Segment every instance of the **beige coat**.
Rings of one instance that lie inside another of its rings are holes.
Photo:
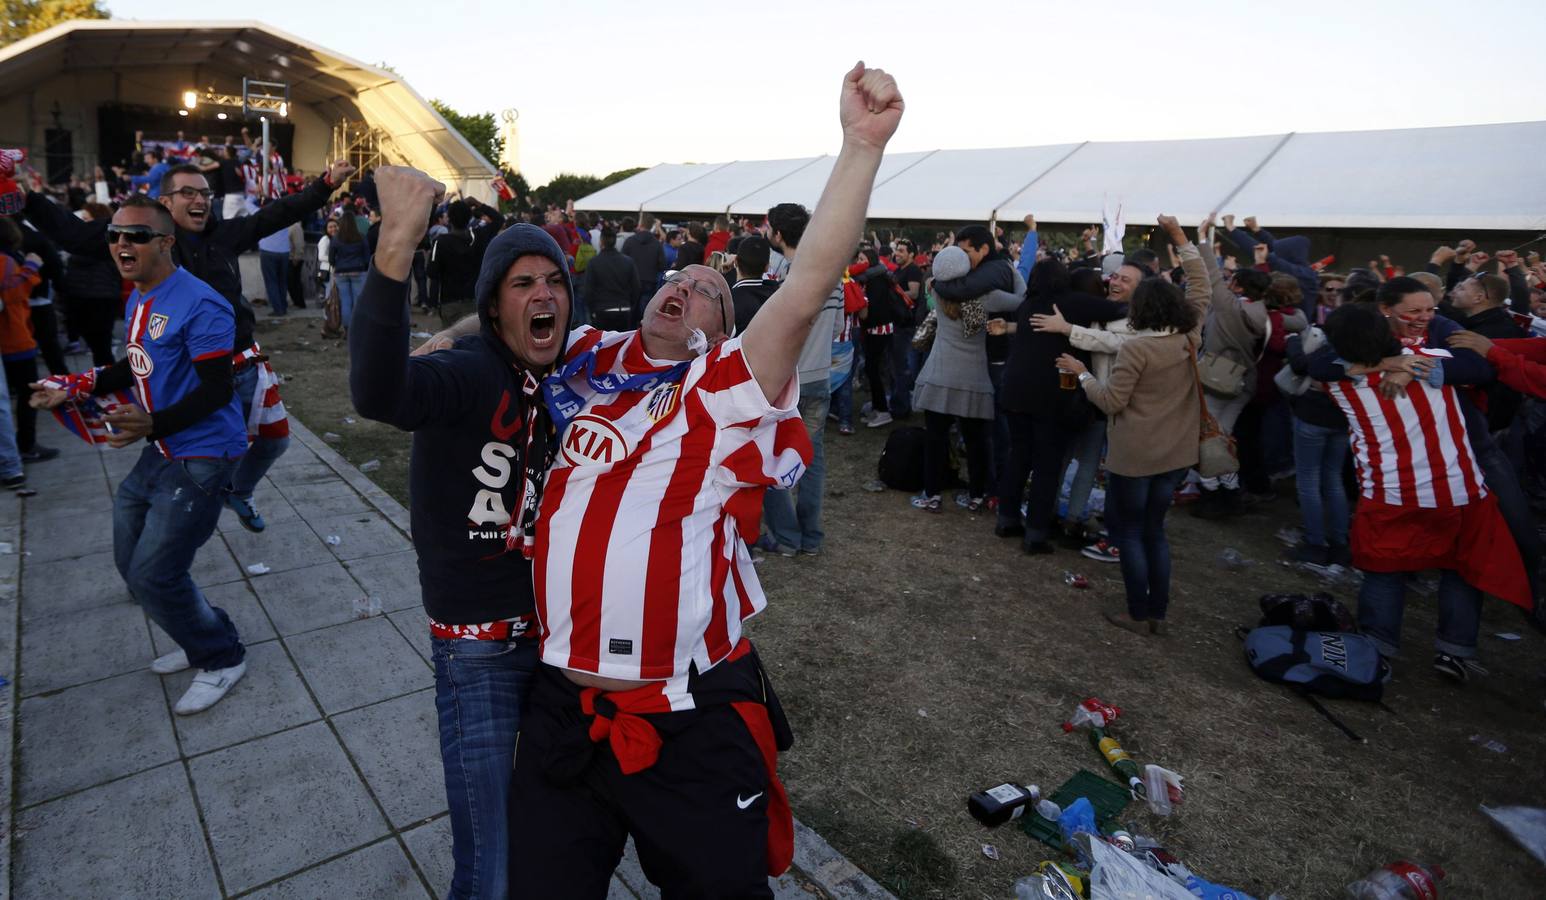
[[[1122,343],[1107,379],[1087,378],[1082,384],[1089,399],[1109,416],[1107,466],[1111,473],[1132,477],[1153,475],[1195,465],[1199,458],[1200,409],[1194,363],[1203,323],[1210,305],[1211,291],[1207,269],[1196,247],[1189,243],[1178,250],[1187,281],[1186,300],[1197,312],[1197,326],[1187,334],[1133,336]]]

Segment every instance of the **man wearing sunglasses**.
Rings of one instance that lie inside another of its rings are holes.
[[[321,208],[355,168],[341,159],[305,191],[270,202],[252,215],[231,219],[216,219],[211,215],[213,194],[205,174],[193,165],[172,166],[161,182],[159,202],[169,210],[177,229],[171,251],[176,264],[223,295],[235,310],[237,361],[235,388],[248,421],[253,421],[251,404],[264,402],[258,393],[261,358],[253,339],[255,313],[242,292],[239,256],[256,248],[261,237],[283,230]],[[71,253],[104,254],[106,221],[83,222],[39,192],[42,183],[36,181],[27,196],[24,215],[40,231]],[[251,500],[254,487],[289,445],[288,434],[269,436],[259,433],[253,436],[252,445],[233,475],[226,501],[249,531],[262,531],[266,525]]]
[[[152,672],[169,674],[192,668],[198,670],[173,711],[182,716],[203,711],[222,698],[244,674],[244,650],[235,626],[223,610],[210,605],[189,574],[195,554],[215,530],[227,481],[247,447],[246,423],[231,384],[236,321],[229,302],[173,261],[174,226],[170,213],[155,201],[132,195],[106,225],[106,241],[121,275],[135,286],[126,306],[126,358],[110,366],[32,384],[31,406],[42,409],[130,390],[135,401],[106,411],[110,445],[118,449],[145,439],[138,463],[116,488],[113,509],[115,563],[135,599],[180,648],[152,662]]]

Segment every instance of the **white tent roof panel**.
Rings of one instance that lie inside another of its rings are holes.
[[[1518,230],[1546,227],[1546,168],[1541,164],[1546,145],[1546,121],[1491,125],[1294,135],[1230,203],[1232,211],[1260,217],[1264,223],[1311,227],[1472,228]]]
[[[786,202],[799,203],[811,209],[815,207],[835,163],[835,156],[822,156],[812,163],[732,203],[730,213],[737,215],[762,215],[775,205]],[[881,184],[929,156],[932,151],[888,154],[883,159],[876,176],[876,183]]]
[[[875,189],[872,195],[869,216],[880,219],[985,220],[991,211],[1079,147],[1075,143],[1034,147],[938,151]]]
[[[1283,135],[1201,140],[1089,143],[997,209],[997,219],[1007,222],[1018,221],[1029,213],[1046,222],[1097,222],[1104,203],[1108,203],[1113,214],[1120,203],[1126,223],[1137,225],[1152,223],[1160,213],[1175,215],[1186,221],[1197,221],[1236,190],[1283,139]]]
[[[650,198],[670,192],[728,164],[722,163],[706,164],[689,163],[685,164],[660,164],[607,187],[577,202],[577,208],[585,210],[612,211],[639,211]]]
[[[663,194],[651,197],[643,204],[646,210],[664,212],[700,213],[723,213],[738,199],[816,162],[820,157],[732,162]]]
[[[1041,222],[1084,223],[1099,220],[1103,199],[1122,204],[1126,222],[1143,225],[1162,212],[1195,221],[1212,209],[1254,216],[1279,227],[1517,230],[1546,229],[1546,170],[1538,162],[1546,140],[1546,121],[1508,124],[1383,131],[1279,135],[1180,141],[1088,143],[1033,147],[890,154],[883,162],[868,212],[870,218],[939,221],[1013,221],[1033,212]],[[579,208],[597,210],[647,208],[667,212],[760,214],[776,203],[791,200],[813,206],[834,162],[829,156],[798,160],[742,161],[724,165],[661,196],[652,188],[658,167],[577,202]]]

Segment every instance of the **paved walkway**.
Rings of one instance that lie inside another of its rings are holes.
[[[173,645],[131,600],[111,560],[111,490],[139,454],[86,447],[45,415],[39,419],[42,442],[62,449],[62,458],[28,468],[37,497],[0,496],[0,669],[10,680],[0,693],[0,788],[12,801],[0,814],[0,864],[11,868],[6,885],[20,898],[419,898],[443,896],[450,879],[450,833],[439,763],[428,638],[405,510],[303,427],[255,495],[269,528],[261,535],[247,533],[228,510],[193,567],[196,581],[235,620],[249,649],[247,675],[225,700],[204,714],[183,718],[170,713],[192,674],[156,677],[145,666]],[[796,869],[774,883],[779,898],[889,896],[816,836],[801,826]],[[609,898],[654,898],[630,850]],[[356,604],[376,598],[384,615],[359,619]]]

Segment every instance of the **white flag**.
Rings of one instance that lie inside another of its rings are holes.
[[[1119,200],[1114,220],[1108,210],[1105,197],[1103,195],[1102,225],[1103,237],[1102,254],[1123,252],[1123,238],[1125,234],[1125,224],[1123,218],[1122,204]]]

